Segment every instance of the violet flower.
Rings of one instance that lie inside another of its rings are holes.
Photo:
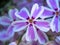
[[[46,21],[41,19],[40,21],[38,18],[42,13],[43,11],[42,7],[39,7],[38,4],[34,4],[31,11],[31,14],[29,14],[28,10],[26,8],[22,8],[21,11],[18,12],[18,10],[15,14],[17,15],[15,16],[21,19],[21,20],[13,22],[12,24],[14,27],[13,31],[14,30],[16,32],[22,31],[22,30],[27,28],[26,35],[26,40],[29,41],[38,40],[40,42],[38,43],[44,44],[47,40],[48,42],[48,39],[45,33],[41,32],[44,31],[46,32],[49,31],[50,27],[49,29],[49,22]]]
[[[13,30],[13,26],[11,26],[11,23],[16,20],[16,17],[14,13],[16,13],[14,12],[18,10],[16,9],[10,9],[9,12],[9,16],[4,16],[0,17],[0,25],[3,25],[1,26],[2,28],[0,30],[3,30],[1,31],[0,32],[0,40],[3,41],[9,40],[14,34]]]
[[[54,31],[59,32],[59,28],[58,30],[59,24],[58,26],[59,20],[60,10],[59,5],[59,1],[57,0],[46,0],[47,3],[50,8],[44,7],[44,11],[42,15],[40,17],[44,19],[45,18],[52,17],[53,15],[53,18],[51,22],[50,26],[53,32]]]

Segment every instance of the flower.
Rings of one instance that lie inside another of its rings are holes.
[[[14,28],[13,27],[14,32],[17,32],[22,31],[22,30],[27,28],[26,35],[26,40],[28,41],[32,41],[37,39],[41,44],[44,44],[47,40],[48,42],[48,39],[45,33],[42,32],[44,31],[45,32],[49,31],[50,27],[49,26],[49,22],[41,19],[41,20],[37,18],[42,14],[43,10],[41,6],[40,8],[37,3],[33,5],[31,12],[31,14],[29,14],[28,10],[26,8],[22,8],[21,11],[18,11],[15,13],[16,17],[20,18],[20,20],[16,21],[13,22],[12,25]]]
[[[59,18],[60,12],[59,3],[58,2],[60,1],[56,0],[46,0],[47,3],[50,8],[44,7],[42,8],[44,8],[44,12],[43,13],[40,17],[44,19],[45,18],[52,17],[53,15],[53,18],[51,22],[50,26],[53,32],[55,32],[53,31],[59,32],[59,28],[58,30],[59,24],[58,26],[59,22]],[[47,14],[47,12],[48,12],[48,13]]]
[[[4,16],[0,17],[0,29],[1,27],[0,31],[1,29],[0,34],[0,40],[5,41],[10,39],[14,34],[13,30],[13,26],[11,26],[11,23],[16,20],[16,17],[14,13],[16,13],[14,12],[18,10],[16,9],[10,9],[9,12],[9,16]]]

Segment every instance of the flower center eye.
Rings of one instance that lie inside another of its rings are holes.
[[[59,12],[57,11],[52,13],[55,14],[57,17],[59,14]]]
[[[55,13],[57,17],[59,14],[59,12],[57,11]]]
[[[29,23],[33,23],[33,19],[29,19]]]

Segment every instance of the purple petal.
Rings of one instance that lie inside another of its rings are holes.
[[[51,26],[52,31],[54,31],[58,32],[58,16],[54,16],[53,20],[52,21],[50,26]]]
[[[60,16],[58,16],[58,32],[60,32]]]
[[[35,40],[35,36],[34,27],[31,25],[29,25],[27,29],[26,36],[26,40],[29,41],[34,41]]]
[[[10,20],[7,16],[4,16],[0,17],[0,24],[5,25],[10,25],[11,21]]]
[[[51,7],[49,8],[57,9],[55,8],[59,8],[59,4],[58,0],[46,0],[46,1],[48,5],[49,6]]]
[[[29,14],[28,10],[26,8],[22,8],[19,13],[18,11],[16,14],[16,16],[21,19],[26,19],[30,17]]]
[[[35,24],[39,29],[45,32],[49,31],[50,28],[49,23],[50,22],[44,21],[40,20],[42,21],[36,21]]]
[[[4,31],[0,32],[0,40],[3,41],[9,40],[14,34],[13,29],[13,28],[12,26],[8,28],[7,31]]]
[[[31,11],[31,15],[33,18],[37,18],[38,14],[40,15],[40,14],[42,10],[42,8],[37,5],[39,4],[34,4]]]
[[[11,19],[12,17],[12,20],[16,20],[15,12],[18,11],[16,8],[14,9],[10,9],[9,11],[9,15]]]
[[[13,22],[14,29],[12,29],[16,32],[20,31],[27,27],[27,23],[25,22],[20,21],[17,21]]]
[[[42,18],[47,18],[53,16],[53,13],[54,11],[48,8],[44,7],[43,8],[44,10],[41,16],[39,17]],[[47,14],[47,12],[48,12],[48,13]]]
[[[7,32],[10,36],[11,35],[14,33],[13,28],[15,28],[11,25],[10,25],[7,30]]]
[[[5,31],[1,33],[0,34],[0,40],[4,41],[7,40],[8,34],[7,36],[6,31]]]
[[[54,23],[55,23],[55,27],[57,33],[58,31],[58,17],[56,17]]]
[[[42,31],[38,29],[37,30],[38,40],[40,44],[45,44],[48,40],[48,38],[46,34]]]

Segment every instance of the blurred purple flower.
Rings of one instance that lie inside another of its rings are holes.
[[[21,1],[20,1],[17,3],[16,4],[18,8],[27,7],[30,11],[32,7],[32,6],[34,3],[38,3],[40,5],[44,4],[43,3],[42,4],[43,0],[23,0]]]
[[[58,21],[60,13],[59,2],[58,0],[46,0],[47,3],[50,8],[50,9],[46,7],[42,7],[44,8],[44,12],[43,13],[40,17],[42,18],[46,18],[54,16],[53,17],[53,18],[51,22],[50,26],[53,32],[54,31],[58,32],[59,31],[58,26],[59,19]],[[48,12],[48,13],[47,14],[47,12]]]
[[[49,26],[49,22],[48,22],[44,20],[39,20],[38,17],[42,14],[43,10],[42,7],[39,7],[38,4],[34,4],[31,11],[31,14],[29,14],[28,10],[26,8],[22,8],[21,11],[18,12],[18,10],[15,14],[17,15],[15,16],[19,18],[22,19],[18,21],[14,21],[12,24],[14,27],[13,31],[14,30],[16,32],[22,31],[23,29],[27,27],[26,36],[26,40],[29,41],[37,40],[42,44],[44,44],[47,40],[48,42],[48,39],[45,33],[41,32],[44,31],[46,32],[49,31],[50,27]]]
[[[16,9],[10,9],[9,12],[9,16],[4,16],[0,17],[0,28],[1,28],[0,31],[1,29],[0,34],[0,40],[4,41],[9,39],[10,38],[14,35],[13,28],[13,26],[11,26],[11,23],[16,20],[16,17],[14,13],[16,13],[14,12],[18,10]],[[1,25],[2,25],[3,26],[1,26]]]

